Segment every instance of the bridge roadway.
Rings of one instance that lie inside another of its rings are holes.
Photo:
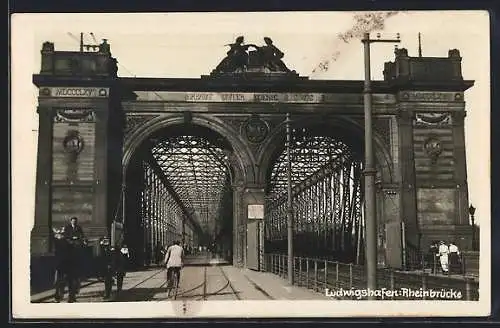
[[[176,300],[297,300],[324,300],[328,299],[324,294],[312,291],[305,288],[296,286],[290,287],[285,280],[271,273],[254,271],[235,267],[222,260],[205,256],[191,256],[186,259],[186,263],[181,273],[180,283]],[[124,282],[122,291],[117,297],[116,292],[116,285],[113,286],[113,295],[110,300],[118,302],[157,301],[167,301],[166,288],[166,271],[164,267],[156,267],[137,271],[127,272]],[[104,282],[94,278],[82,281],[80,291],[77,297],[77,303],[104,302]],[[31,296],[31,303],[51,303],[55,302],[53,289]],[[67,302],[67,292],[63,301]]]

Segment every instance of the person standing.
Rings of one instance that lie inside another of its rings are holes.
[[[69,222],[64,228],[64,236],[70,240],[74,240],[78,239],[82,240],[84,239],[84,235],[83,230],[79,224],[78,223],[78,218],[76,217],[72,217]]]
[[[123,244],[121,248],[117,251],[116,258],[116,270],[117,292],[117,296],[121,293],[123,286],[124,276],[125,278],[126,272],[126,268],[130,257],[128,248],[126,244]]]
[[[57,229],[53,228],[53,234],[55,250],[56,267],[55,276],[55,299],[57,303],[61,302],[64,296],[65,289],[68,279],[68,274],[67,276],[68,268],[68,244],[64,237],[63,233],[63,229]]]
[[[449,271],[452,273],[456,272],[457,273],[462,273],[462,267],[461,262],[460,253],[458,248],[454,242],[449,243]]]
[[[68,244],[67,248],[68,254],[67,272],[69,295],[69,302],[76,302],[76,294],[78,294],[80,287],[80,277],[82,269],[81,262],[82,264],[82,250],[84,245],[86,245],[85,236],[81,227],[78,223],[78,217],[72,217],[67,225],[63,229],[64,238]]]
[[[104,281],[105,289],[104,298],[105,300],[110,298],[115,270],[114,255],[113,257],[114,248],[112,248],[110,240],[107,236],[101,240],[100,245],[102,250],[103,262],[105,263],[104,276]]]
[[[447,245],[446,245],[444,241],[440,241],[440,243],[437,256],[439,256],[441,265],[442,273],[444,274],[448,274],[449,270],[449,249]]]

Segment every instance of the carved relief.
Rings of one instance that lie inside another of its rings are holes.
[[[56,111],[56,114],[54,118],[54,122],[61,123],[70,123],[91,122],[95,122],[95,114],[93,110],[87,109],[61,109]]]
[[[436,163],[439,156],[442,152],[442,144],[440,140],[438,138],[434,137],[430,137],[425,141],[424,145],[424,149],[426,153],[430,158],[431,159],[431,163],[434,164]]]
[[[259,144],[264,141],[267,136],[269,132],[269,127],[266,122],[257,115],[252,115],[243,125],[241,134],[245,136],[248,141],[254,144]]]
[[[126,118],[125,133],[125,135],[129,135],[132,131],[136,129],[147,121],[152,119],[156,117],[158,117],[158,115],[127,115]]]
[[[450,113],[416,113],[415,118],[415,125],[435,126],[444,125],[450,125],[452,121],[452,118]]]
[[[63,141],[63,147],[66,152],[67,156],[67,169],[66,176],[69,181],[73,181],[76,180],[77,173],[78,169],[78,165],[77,160],[79,155],[84,147],[84,141],[77,130],[69,130],[66,136]]]
[[[66,137],[64,138],[63,142],[63,146],[66,152],[75,156],[78,156],[81,152],[82,151],[84,146],[84,142],[83,138],[79,135],[79,131],[75,130],[69,130]]]

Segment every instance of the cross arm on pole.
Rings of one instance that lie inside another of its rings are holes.
[[[394,39],[371,39],[366,41],[373,43],[400,43],[401,41],[402,40]]]

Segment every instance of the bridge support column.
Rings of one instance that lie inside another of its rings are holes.
[[[420,211],[424,247],[427,247],[432,240],[442,240],[446,242],[454,241],[460,249],[467,250],[471,249],[472,231],[468,218],[468,187],[467,182],[464,125],[465,110],[461,106],[450,114],[440,114],[447,118],[441,125],[429,124],[419,126],[418,133],[424,150],[427,144],[427,152],[420,155],[427,157],[429,174],[420,174],[421,179],[418,197],[420,204]],[[436,147],[432,149],[430,141]]]
[[[144,262],[144,238],[142,216],[142,209],[141,194],[144,181],[144,173],[141,166],[136,162],[134,162],[129,164],[126,174],[126,200],[125,223],[126,231],[125,238],[130,250],[132,263],[136,266],[142,266]]]
[[[30,276],[31,288],[40,289],[50,285],[53,281],[53,275],[55,268],[55,260],[52,252],[51,237],[51,232],[52,168],[52,130],[53,110],[49,107],[39,107],[37,111],[39,116],[37,169],[36,174],[35,215],[34,225],[31,234],[31,245]]]
[[[244,251],[245,267],[254,270],[260,270],[263,262],[264,246],[264,213],[263,209],[265,197],[264,190],[264,186],[247,186],[244,190],[242,195],[243,219],[245,223],[245,233],[244,235],[245,243]],[[250,212],[249,205],[256,205],[253,207],[254,212]],[[262,206],[262,212],[258,211],[260,206]]]
[[[50,236],[51,222],[51,201],[52,171],[52,130],[53,110],[49,107],[39,107],[37,111],[39,116],[38,154],[37,159],[35,207],[35,217],[34,226],[31,235],[31,253],[33,257],[47,255],[51,250]]]
[[[240,183],[233,186],[233,265],[240,267],[244,266],[245,260],[244,255],[245,243],[246,223],[245,214],[242,202],[242,197],[244,189],[243,185]]]

